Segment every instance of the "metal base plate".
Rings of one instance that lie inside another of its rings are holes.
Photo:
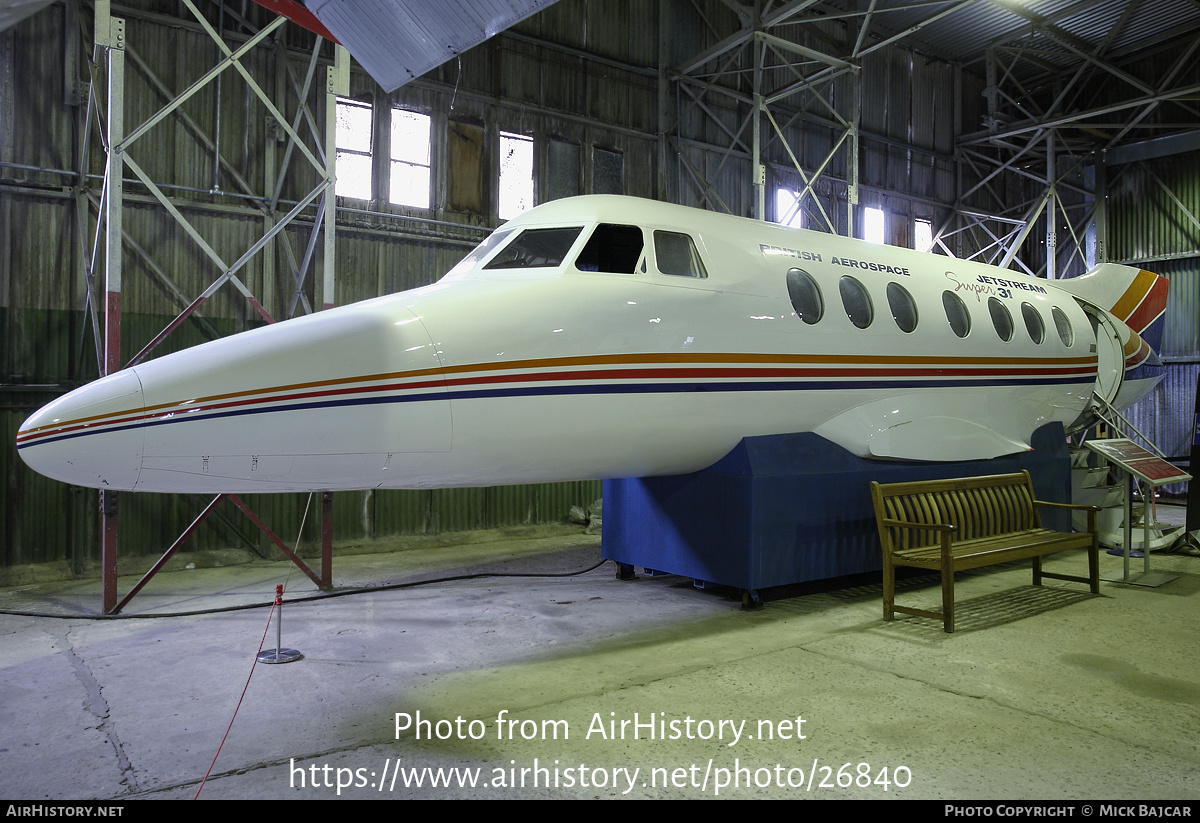
[[[1159,587],[1177,578],[1179,576],[1165,573],[1146,572],[1141,574],[1131,575],[1130,580],[1125,580],[1123,574],[1115,574],[1105,575],[1100,578],[1108,582],[1113,582],[1150,587]]]
[[[291,662],[302,659],[303,655],[298,650],[282,648],[284,649],[275,649],[265,650],[259,653],[257,657],[257,662],[268,664],[278,664]]]

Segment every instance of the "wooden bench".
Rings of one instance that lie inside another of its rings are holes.
[[[883,555],[883,619],[892,621],[895,612],[942,619],[945,632],[954,632],[953,576],[954,572],[1033,557],[1033,585],[1040,585],[1043,577],[1088,583],[1093,594],[1098,593],[1099,569],[1096,518],[1097,506],[1054,503],[1036,500],[1028,471],[1016,474],[887,484],[871,483],[871,491]],[[895,566],[907,566],[941,571],[942,613],[895,605]],[[1087,578],[1043,572],[1040,558],[1048,554],[1077,548],[1088,549],[1089,574]],[[1037,507],[1087,510],[1087,532],[1065,533],[1042,528]]]

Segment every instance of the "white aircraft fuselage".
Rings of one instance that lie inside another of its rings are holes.
[[[1045,281],[987,265],[633,198],[593,196],[550,202],[509,222],[435,284],[260,328],[129,367],[63,396],[30,417],[16,439],[24,461],[44,475],[87,487],[158,492],[251,492],[466,486],[689,473],[713,464],[746,436],[812,431],[862,457],[939,461],[987,458],[1025,450],[1033,430],[1052,421],[1070,425],[1088,410],[1095,392],[1122,406],[1153,386],[1161,366],[1126,317],[1160,316],[1166,282],[1147,272],[1113,265],[1077,281]]]

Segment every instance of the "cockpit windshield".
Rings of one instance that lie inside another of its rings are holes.
[[[450,275],[469,270],[473,268],[490,253],[511,236],[513,230],[495,231],[456,264],[447,274]]]
[[[490,261],[484,268],[488,270],[543,267],[553,267],[561,265],[572,245],[582,230],[583,227],[547,228],[527,229]]]
[[[652,233],[653,243],[647,243],[647,233],[641,226],[603,223],[595,226],[574,261],[575,268],[582,272],[629,274],[644,274],[655,268],[662,274],[704,279],[708,275],[693,240],[688,234],[655,229]],[[584,229],[580,226],[499,230],[468,255],[452,272],[474,267],[491,255],[483,269],[496,270],[557,267],[562,265]]]

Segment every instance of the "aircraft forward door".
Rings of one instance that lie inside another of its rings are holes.
[[[1078,301],[1088,317],[1094,333],[1095,351],[1097,355],[1097,377],[1094,389],[1095,394],[1106,402],[1111,404],[1117,396],[1124,380],[1125,368],[1124,345],[1116,321],[1109,313],[1082,301]]]

